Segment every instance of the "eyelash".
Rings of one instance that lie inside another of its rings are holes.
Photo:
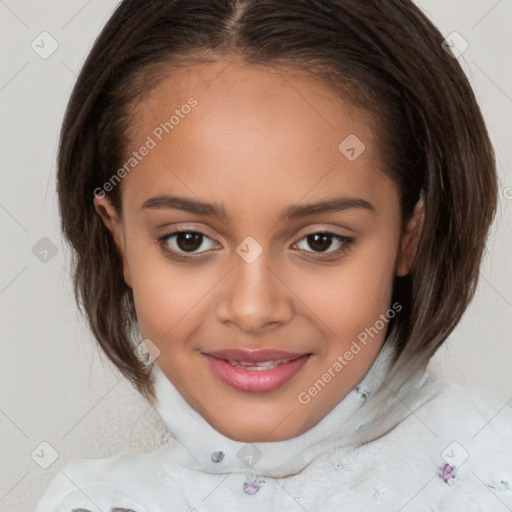
[[[199,258],[201,254],[206,254],[208,251],[201,253],[184,253],[170,248],[168,243],[169,239],[183,233],[200,235],[204,238],[211,240],[213,240],[201,231],[193,230],[178,230],[159,236],[156,240],[164,252],[175,259],[182,261],[188,261]],[[303,236],[299,241],[301,241],[312,235],[325,235],[333,238],[339,241],[342,245],[337,250],[326,252],[305,251],[311,254],[317,255],[316,260],[319,256],[324,260],[323,255],[328,255],[332,258],[332,255],[339,255],[340,256],[353,247],[355,239],[327,231],[314,231]],[[202,244],[203,240],[201,240],[201,246]]]

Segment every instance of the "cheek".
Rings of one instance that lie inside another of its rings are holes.
[[[167,261],[163,255],[158,254],[158,247],[139,247],[132,243],[129,262],[134,299],[138,322],[142,336],[153,340],[159,344],[170,338],[176,338],[179,329],[186,325],[190,328],[195,313],[200,307],[201,301],[212,287],[215,281],[208,273],[202,272],[203,279],[198,279],[198,274],[189,268]]]
[[[387,249],[380,244],[369,244],[363,251],[350,253],[342,264],[330,268],[325,267],[314,272],[304,272],[295,279],[297,294],[312,312],[329,329],[336,334],[339,340],[350,341],[367,328],[373,325],[390,306],[394,276],[394,267],[395,253],[391,242]]]

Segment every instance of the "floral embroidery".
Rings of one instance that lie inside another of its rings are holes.
[[[253,495],[257,493],[260,489],[265,480],[256,475],[250,474],[246,481],[243,485],[244,492],[249,495]]]
[[[111,509],[111,512],[137,512],[131,509],[114,507],[114,508]],[[82,508],[76,509],[76,508],[71,511],[72,512],[92,512],[88,509],[84,509]]]
[[[445,463],[440,469],[438,476],[442,479],[444,483],[450,484],[452,480],[456,480],[455,469],[455,467],[447,463]]]
[[[489,488],[497,490],[504,493],[511,494],[512,494],[512,486],[507,482],[503,480],[502,480],[498,486],[497,487],[490,485],[488,485]]]

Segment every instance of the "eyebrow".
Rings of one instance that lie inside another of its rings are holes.
[[[376,213],[375,207],[367,201],[361,198],[346,196],[331,198],[319,202],[303,205],[294,205],[286,208],[280,213],[280,218],[287,219],[297,219],[312,215],[317,214],[354,209],[361,209]],[[146,200],[140,209],[177,209],[201,215],[207,215],[225,219],[229,217],[224,207],[214,203],[208,203],[184,197],[168,195],[157,195]]]

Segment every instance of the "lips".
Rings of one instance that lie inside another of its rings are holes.
[[[300,370],[309,358],[310,354],[294,353],[271,349],[252,351],[237,349],[222,350],[202,353],[214,374],[224,383],[237,390],[249,392],[266,392],[274,390],[282,386]]]

